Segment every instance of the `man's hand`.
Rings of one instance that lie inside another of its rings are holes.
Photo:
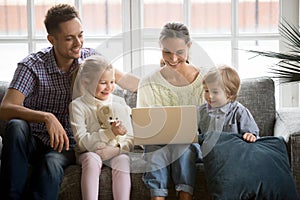
[[[254,134],[250,133],[246,133],[243,135],[243,139],[248,142],[255,142],[256,140],[256,136]]]
[[[111,129],[115,136],[120,135],[125,135],[127,133],[127,129],[126,128],[122,123],[121,121],[114,121],[116,122],[112,122],[111,127]]]
[[[103,161],[108,160],[116,156],[120,153],[120,148],[118,147],[114,147],[106,145],[100,145],[102,146],[98,146],[96,152],[101,158]]]
[[[50,137],[50,145],[53,149],[59,151],[57,152],[61,152],[63,148],[64,144],[66,150],[69,150],[69,140],[65,131],[61,124],[58,120],[53,114],[49,113],[49,114],[45,123],[46,125],[47,130]]]

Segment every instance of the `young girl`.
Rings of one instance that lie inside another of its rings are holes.
[[[101,168],[104,162],[111,165],[112,170],[112,185],[114,199],[119,200],[129,200],[131,184],[130,177],[130,167],[129,156],[125,154],[133,148],[132,134],[132,130],[130,118],[131,109],[126,104],[124,99],[112,94],[115,87],[115,81],[114,70],[110,64],[101,56],[91,56],[84,61],[80,67],[74,86],[74,91],[78,90],[79,97],[71,102],[70,107],[71,126],[76,140],[76,152],[77,163],[82,165],[82,169],[81,186],[83,199],[94,200],[98,199],[99,177],[101,173]],[[96,112],[99,112],[98,108],[102,106],[109,105],[113,106],[117,104],[121,106],[122,110],[117,112],[126,112],[128,118],[121,121],[116,121],[111,123],[111,127],[107,129],[103,129],[97,118]]]
[[[236,101],[240,87],[240,78],[237,72],[233,68],[226,66],[220,66],[212,69],[204,76],[202,81],[206,103],[201,105],[199,108],[199,123],[198,123],[200,138],[205,134],[209,132],[214,132],[214,139],[209,140],[216,142],[219,135],[215,133],[229,132],[238,133],[243,135],[243,139],[248,142],[255,142],[259,134],[259,130],[257,125],[249,110],[240,103]],[[211,147],[212,149],[213,144],[209,144],[210,148],[204,148],[202,144],[202,150],[203,156],[207,155]]]

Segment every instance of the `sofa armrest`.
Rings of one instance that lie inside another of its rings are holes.
[[[300,134],[300,108],[282,108],[278,110],[276,114],[276,119],[274,127],[274,136],[280,137],[279,136],[285,137],[284,138],[287,143],[288,142],[290,141],[291,135],[298,134]]]
[[[288,144],[288,148],[289,152],[291,169],[294,179],[297,189],[299,195],[300,193],[300,132],[297,133],[291,134],[290,137]]]
[[[277,113],[276,120],[274,128],[274,136],[280,136],[284,137],[285,141],[287,142],[287,146],[289,153],[290,163],[292,172],[297,189],[297,190],[300,195],[300,108],[283,108],[277,111]]]

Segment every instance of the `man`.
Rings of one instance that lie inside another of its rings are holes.
[[[23,198],[32,199],[57,199],[60,186],[64,174],[64,170],[72,161],[73,155],[72,148],[75,144],[69,121],[69,117],[68,106],[71,100],[71,87],[72,77],[81,61],[91,55],[96,54],[95,50],[87,48],[82,48],[83,42],[83,32],[81,22],[78,13],[74,7],[66,4],[59,4],[49,9],[44,21],[48,34],[47,39],[53,46],[29,55],[19,63],[7,92],[3,99],[0,109],[0,119],[9,120],[6,131],[3,137],[2,163],[0,177],[0,199],[19,199]],[[128,83],[127,78],[119,71],[117,71],[116,78],[117,83],[119,82]],[[137,85],[138,79],[129,75],[132,81],[132,86],[125,86],[130,89],[138,88],[133,85]],[[32,165],[32,171],[30,181],[27,189],[28,164]],[[23,195],[26,190],[26,196]]]

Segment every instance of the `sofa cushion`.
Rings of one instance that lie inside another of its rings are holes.
[[[232,133],[222,133],[218,135],[219,138],[209,153],[203,158],[205,173],[209,190],[214,200],[215,199],[298,199],[296,188],[290,168],[286,146],[283,138],[268,136],[259,139],[254,143],[245,142],[240,134]],[[206,139],[211,137],[205,137],[202,148],[205,148],[204,144],[207,143]],[[218,134],[215,131],[208,134]]]
[[[143,150],[139,146],[135,146],[134,151],[130,154],[131,162],[131,200],[146,199],[150,199],[150,191],[143,182],[142,178],[146,163],[143,157]],[[60,190],[58,199],[63,200],[68,199],[77,200],[81,200],[81,189],[80,185],[81,175],[81,166],[73,164],[67,167],[65,171],[65,175]],[[101,174],[99,178],[100,185],[99,186],[99,199],[108,200],[113,200],[112,187],[112,179],[111,168],[104,165],[102,169]],[[196,185],[194,193],[194,199],[198,199],[205,200],[211,199],[208,193],[206,181],[204,173],[204,168],[203,163],[197,163],[196,166],[197,173],[196,174]],[[169,185],[169,194],[168,199],[177,199],[174,183],[171,181]]]
[[[238,98],[238,101],[248,108],[253,116],[258,126],[260,131],[259,136],[272,136],[275,122],[276,114],[275,93],[274,82],[271,78],[265,77],[260,77],[258,78],[253,78],[243,79],[241,83],[241,87]]]

